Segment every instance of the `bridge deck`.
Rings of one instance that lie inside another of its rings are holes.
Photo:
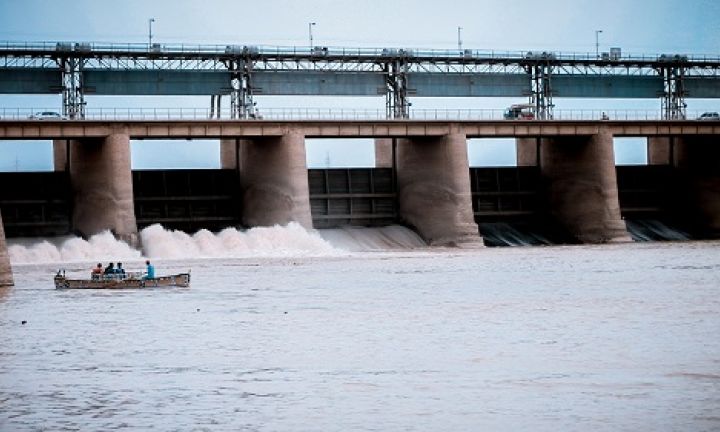
[[[368,121],[307,121],[221,120],[113,121],[70,120],[0,120],[0,140],[102,138],[121,131],[136,139],[201,138],[275,137],[284,135],[291,131],[299,131],[308,138],[366,138],[444,136],[459,127],[470,138],[495,137],[526,137],[583,136],[597,134],[601,127],[608,127],[614,136],[669,136],[692,135],[720,135],[720,122],[684,121],[466,121],[425,121],[403,120]]]

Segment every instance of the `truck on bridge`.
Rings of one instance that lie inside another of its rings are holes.
[[[535,119],[535,106],[532,104],[512,104],[505,112],[503,117],[507,120],[531,120]]]

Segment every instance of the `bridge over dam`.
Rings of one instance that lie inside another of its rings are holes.
[[[414,228],[430,245],[479,245],[478,224],[520,220],[545,226],[556,225],[572,241],[593,243],[629,240],[623,216],[655,214],[681,221],[701,238],[715,237],[720,229],[717,140],[719,128],[710,122],[687,121],[686,100],[720,98],[720,57],[676,54],[638,55],[613,51],[602,54],[389,48],[284,47],[228,45],[142,44],[67,42],[0,42],[0,95],[61,95],[63,121],[30,121],[27,114],[3,108],[0,121],[0,140],[54,140],[56,173],[3,173],[0,206],[5,223],[0,250],[0,285],[8,275],[4,236],[73,233],[88,236],[105,229],[135,243],[139,227],[156,222],[189,230],[236,225],[248,227],[295,221],[307,227],[401,223]],[[221,139],[222,169],[214,172],[131,171],[129,139],[196,138]],[[273,96],[347,96],[384,98],[383,119],[353,120],[270,120],[260,97]],[[526,98],[536,121],[413,120],[412,98],[461,98]],[[198,120],[129,120],[94,114],[93,96],[210,96],[210,108]],[[563,121],[554,108],[561,98],[658,99],[663,110],[654,121]],[[307,170],[304,143],[305,138],[376,138],[377,168],[361,170]],[[518,168],[469,168],[467,138],[512,137],[517,139]],[[648,137],[649,167],[614,167],[612,137]],[[222,109],[221,99],[231,102],[229,112]]]

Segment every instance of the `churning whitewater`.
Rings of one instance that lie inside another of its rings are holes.
[[[33,239],[10,239],[8,249],[12,264],[26,264],[122,260],[127,262],[144,258],[167,259],[274,257],[304,256],[308,257],[336,256],[359,251],[411,249],[421,248],[426,245],[419,236],[407,228],[395,226],[374,229],[358,228],[347,228],[317,231],[307,230],[297,223],[291,223],[285,226],[259,227],[243,231],[233,228],[227,228],[217,233],[201,230],[193,234],[165,228],[158,224],[147,227],[140,232],[142,250],[138,250],[117,239],[108,231],[93,236],[86,240],[78,237],[65,237],[41,240]]]

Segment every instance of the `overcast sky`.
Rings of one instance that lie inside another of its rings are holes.
[[[308,45],[308,22],[316,22],[313,32],[316,45],[340,46],[453,48],[457,46],[457,26],[462,27],[463,48],[506,50],[531,50],[595,52],[595,30],[602,30],[599,40],[601,51],[620,46],[624,53],[665,53],[720,54],[720,0],[543,0],[461,0],[457,1],[397,0],[332,0],[298,1],[276,0],[249,1],[129,0],[119,1],[97,0],[56,1],[46,0],[0,0],[0,40],[19,41],[57,41],[147,42],[148,18],[153,17],[154,42],[163,43],[207,43],[253,45]],[[309,142],[309,158],[312,165],[323,166],[329,157],[333,165],[367,165],[372,163],[371,146],[366,142],[349,146],[339,142]],[[321,106],[384,108],[383,98],[266,98],[258,98],[259,107]],[[33,170],[48,164],[47,144],[37,143],[32,150],[20,150],[18,144],[2,143],[0,149],[0,170],[13,170],[18,166]],[[109,98],[95,97],[88,100],[89,106],[190,106],[204,108],[209,105],[209,98],[155,98]],[[561,100],[555,99],[557,108],[634,108],[658,110],[660,100]],[[413,107],[444,108],[462,107],[501,108],[518,101],[501,99],[414,99]],[[201,166],[217,164],[216,143],[185,143],[175,156]],[[31,107],[60,109],[60,97],[0,96],[0,107]],[[510,159],[509,145],[471,143],[471,159],[476,165],[480,159],[500,162]],[[154,149],[135,143],[133,158],[136,167],[151,165],[158,155]],[[718,110],[716,101],[690,101],[689,109]],[[630,159],[639,157],[635,149],[626,155]]]

